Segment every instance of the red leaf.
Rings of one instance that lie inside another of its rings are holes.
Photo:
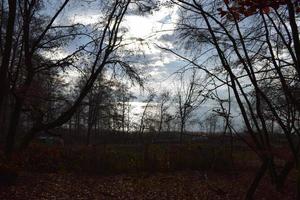
[[[264,14],[268,14],[270,12],[270,8],[268,7],[264,7],[262,10],[262,11]]]

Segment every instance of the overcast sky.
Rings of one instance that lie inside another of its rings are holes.
[[[184,63],[180,62],[178,58],[171,54],[163,51],[155,45],[171,47],[173,45],[172,41],[167,41],[167,39],[173,35],[173,31],[177,20],[177,7],[169,8],[164,7],[159,10],[155,11],[151,14],[143,15],[144,16],[131,14],[126,16],[122,26],[125,27],[129,30],[126,34],[125,39],[134,41],[134,43],[126,48],[141,49],[143,53],[143,61],[145,61],[145,69],[149,78],[147,82],[146,87],[157,89],[158,88],[166,88],[170,89],[174,84],[174,79],[171,75],[179,69]],[[99,11],[99,5],[98,1],[92,1],[88,3],[84,1],[72,0],[76,3],[71,3],[60,16],[56,22],[57,23],[64,24],[68,22],[73,23],[80,23],[86,25],[92,25],[98,22],[102,12]],[[64,57],[66,49],[55,51],[55,57]],[[58,4],[54,4],[55,1],[49,1],[49,6],[47,6],[48,10],[55,10]],[[138,88],[133,88],[135,94],[139,93]],[[86,41],[81,41],[78,43],[83,43]],[[48,56],[53,56],[53,52]],[[72,47],[75,48],[76,44]]]
[[[176,23],[178,19],[178,7],[169,8],[163,7],[151,14],[143,15],[130,14],[126,16],[122,26],[128,29],[124,39],[135,41],[132,45],[126,48],[139,49],[143,52],[143,57],[142,57],[145,73],[143,74],[147,76],[146,88],[156,91],[161,91],[165,89],[174,92],[174,90],[179,83],[178,77],[174,74],[187,64],[174,55],[158,48],[157,45],[176,49],[176,51],[180,51],[173,36]],[[102,15],[99,9],[99,1],[85,1],[73,0],[67,8],[60,16],[56,22],[60,24],[73,23],[80,23],[88,26],[92,26],[99,21]],[[210,112],[208,111],[217,105],[210,101],[199,107],[198,117]],[[135,86],[130,88],[134,95],[139,97],[137,101],[142,101],[148,93],[141,89],[137,86]],[[57,1],[48,1],[47,12],[53,12],[58,7]],[[65,49],[61,50],[58,50],[50,55],[52,57],[63,57],[67,54]],[[68,49],[71,51],[78,45],[85,42],[83,38],[82,41],[76,42]],[[220,88],[220,95],[226,96],[226,88]],[[77,73],[69,72],[69,76],[73,77],[77,75]],[[239,111],[233,105],[233,112],[237,113]]]

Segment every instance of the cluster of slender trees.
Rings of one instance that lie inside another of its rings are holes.
[[[126,48],[127,41],[121,36],[126,31],[121,24],[126,14],[131,12],[144,14],[157,5],[151,1],[127,1],[121,0],[105,2],[94,1],[95,5],[99,6],[99,23],[88,25],[76,23],[69,20],[61,21],[60,17],[69,7],[79,2],[68,0],[62,1],[53,12],[48,10],[49,2],[40,0],[10,1],[2,0],[1,5],[1,25],[0,30],[1,48],[1,73],[0,96],[1,135],[5,145],[5,151],[8,156],[17,148],[25,148],[36,135],[42,132],[50,133],[52,129],[63,126],[79,130],[82,123],[87,129],[87,143],[90,143],[90,137],[93,127],[101,127],[101,129],[129,131],[128,102],[133,98],[125,84],[115,78],[130,80],[142,86],[143,81],[130,56],[134,53]],[[191,84],[187,99],[183,99],[183,94],[179,95],[180,114],[182,127],[180,132],[183,132],[185,123],[192,107],[190,104],[195,103],[194,95],[195,85]],[[166,93],[161,96],[162,101],[158,132],[162,132],[165,115],[166,103],[170,95]],[[152,123],[146,116],[149,110],[146,105],[140,121],[136,125],[136,129],[143,133],[147,123]],[[67,78],[69,72],[74,73],[80,74],[75,78]],[[80,43],[76,48],[69,49],[69,45]],[[154,98],[150,97],[147,101],[148,105]],[[63,50],[62,56],[56,53]],[[173,117],[167,116],[169,121]]]
[[[175,93],[164,92],[155,100],[158,111],[153,122],[146,116],[156,96],[152,94],[145,100],[142,115],[136,129],[140,134],[144,133],[147,124],[149,130],[153,124],[155,131],[159,133],[170,129],[172,119],[179,126],[181,141],[188,121],[199,106],[209,99],[218,103],[219,107],[208,120],[213,121],[217,116],[224,119],[224,133],[234,134],[246,143],[256,154],[261,162],[261,166],[248,190],[246,198],[250,200],[263,177],[268,171],[273,184],[278,190],[282,189],[287,176],[295,167],[300,174],[299,150],[300,146],[299,118],[300,100],[300,70],[299,1],[291,0],[261,1],[257,0],[169,0],[160,5],[178,8],[179,17],[174,34],[185,51],[178,51],[165,47],[159,47],[189,64],[182,74],[189,73],[190,79],[182,79]],[[87,144],[93,130],[102,129],[117,130],[123,132],[130,131],[129,102],[133,97],[123,82],[107,78],[107,74],[113,73],[112,78],[117,76],[143,85],[143,80],[130,57],[135,53],[126,49],[127,42],[121,35],[126,31],[122,25],[125,15],[131,12],[147,12],[161,4],[150,0],[127,0],[99,1],[99,22],[92,26],[69,22],[63,23],[56,23],[60,16],[70,5],[74,4],[77,0],[63,0],[55,12],[44,12],[48,2],[41,0],[1,0],[0,33],[0,56],[1,60],[0,79],[0,130],[5,142],[5,151],[9,158],[16,146],[23,149],[39,132],[61,127],[79,130],[81,122],[87,130]],[[278,148],[271,138],[275,127],[285,140],[284,144],[290,155],[286,155],[284,167],[280,167],[276,161]],[[242,134],[232,125],[232,101],[237,103],[246,131]],[[46,56],[79,41],[87,41],[60,57]],[[62,77],[71,70],[80,72],[81,76],[75,83],[69,83]],[[176,109],[173,117],[168,110],[171,103]],[[227,97],[220,95],[218,88],[225,88]],[[297,182],[298,199],[300,197],[300,177]],[[205,74],[204,81],[197,78],[200,73]],[[25,127],[20,134],[20,127]]]
[[[86,98],[101,98],[91,92],[96,86],[97,82],[104,73],[105,68],[112,68],[116,71],[120,71],[131,79],[141,84],[142,82],[136,70],[126,62],[127,55],[131,53],[124,50],[124,43],[121,34],[125,31],[121,24],[130,7],[131,11],[142,12],[149,7],[151,2],[143,1],[118,0],[116,1],[98,2],[100,16],[99,21],[95,26],[86,26],[66,20],[62,23],[57,23],[60,16],[68,7],[79,2],[65,0],[52,12],[46,9],[49,2],[40,0],[8,1],[2,0],[1,5],[1,77],[0,90],[1,124],[1,135],[6,135],[5,144],[6,155],[10,155],[16,145],[16,139],[19,125],[24,117],[30,118],[29,128],[20,140],[19,147],[26,147],[38,132],[52,129],[61,126],[69,121]],[[83,75],[82,81],[78,85],[76,94],[71,98],[64,96],[71,89],[64,82],[63,77],[69,70],[79,70]],[[66,55],[60,56],[45,56],[56,52],[72,43],[78,42],[78,38],[84,38],[79,41],[87,41],[70,51],[66,51]],[[95,121],[91,115],[91,124]]]
[[[268,1],[219,0],[211,1],[199,1],[171,0],[171,6],[179,6],[180,19],[177,26],[178,35],[182,40],[187,49],[194,49],[185,54],[170,49],[166,49],[192,65],[194,69],[200,70],[207,74],[216,88],[224,86],[229,88],[227,99],[219,99],[221,107],[220,113],[227,119],[230,131],[234,133],[234,129],[230,124],[230,107],[227,100],[236,99],[247,132],[243,135],[236,133],[257,155],[261,161],[261,166],[247,193],[247,199],[251,199],[261,179],[268,171],[271,177],[272,183],[280,190],[289,172],[295,167],[299,170],[299,150],[300,146],[299,133],[299,62],[300,49],[299,30],[299,1],[288,0]],[[284,168],[278,167],[275,161],[277,159],[276,146],[270,138],[275,125],[281,134],[285,137],[286,147],[291,155],[286,155]],[[300,180],[298,180],[298,193],[300,190]]]

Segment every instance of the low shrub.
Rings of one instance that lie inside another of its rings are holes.
[[[156,144],[148,144],[144,145],[105,145],[96,147],[76,146],[56,147],[52,146],[34,145],[15,158],[15,165],[22,167],[25,170],[39,172],[69,172],[82,173],[103,174],[141,172],[146,171],[151,172],[170,171],[191,169],[192,170],[228,170],[231,166],[231,160],[228,152],[222,148],[210,146],[200,146],[196,144],[172,144],[168,145]]]

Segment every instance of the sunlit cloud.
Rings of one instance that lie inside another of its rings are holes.
[[[46,51],[42,52],[42,57],[43,55],[46,59],[55,60],[60,60],[68,56],[69,55],[64,49],[60,48],[56,48],[54,49],[50,50],[52,51]]]
[[[100,14],[86,14],[84,15],[75,15],[69,19],[71,21],[76,24],[91,25],[98,23],[100,18],[101,18],[102,15]]]
[[[143,57],[143,63],[140,64],[144,70],[143,76],[147,77],[146,88],[152,87],[155,91],[162,87],[168,89],[173,87],[174,80],[167,79],[171,72],[176,71],[177,65],[171,65],[171,63],[175,63],[179,60],[177,57],[160,49],[157,45],[166,47],[172,47],[172,41],[166,39],[172,37],[178,20],[177,7],[168,8],[163,7],[158,10],[153,12],[152,14],[142,15],[130,14],[125,16],[121,26],[127,30],[123,36],[124,43],[129,44],[125,47],[130,50],[131,49],[139,54]],[[76,23],[91,26],[96,25],[101,19],[104,16],[93,8],[89,10],[81,10],[77,8],[75,12],[71,9],[62,20],[67,19],[71,23]],[[62,58],[67,54],[60,50],[53,53],[49,53],[45,56],[49,58],[51,57]],[[143,91],[137,86],[131,87],[131,91],[137,96],[142,95]],[[69,72],[70,80],[77,76],[78,71]]]

